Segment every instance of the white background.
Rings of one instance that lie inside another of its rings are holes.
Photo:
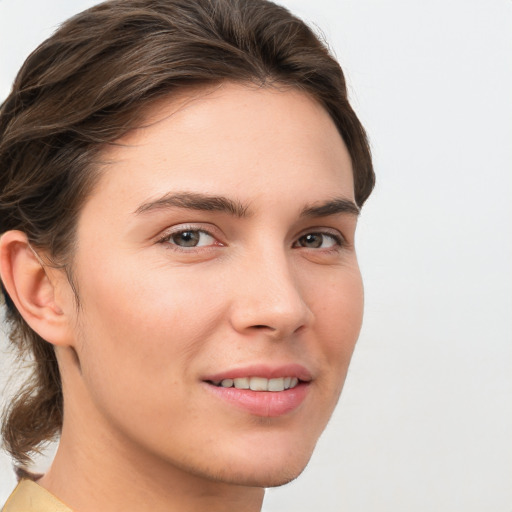
[[[321,27],[348,76],[351,99],[370,135],[379,185],[362,214],[359,236],[359,253],[366,286],[366,321],[340,404],[306,472],[294,484],[268,492],[264,511],[381,512],[512,512],[512,17],[512,0],[281,0],[296,13]],[[66,17],[96,2],[83,0],[0,0],[0,99],[6,96],[15,73],[28,53]],[[0,458],[0,503],[15,484],[7,457]],[[2,382],[10,364],[3,341],[0,347]]]

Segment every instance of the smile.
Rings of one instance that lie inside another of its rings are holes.
[[[302,365],[298,364],[268,365],[262,363],[248,366],[229,369],[217,374],[203,377],[203,384],[206,384],[206,390],[225,404],[255,416],[266,417],[278,417],[290,414],[299,409],[312,389],[313,377],[310,371]]]
[[[260,391],[279,392],[286,390],[295,388],[299,383],[299,379],[296,377],[280,377],[276,378],[254,377],[243,377],[234,379],[228,378],[218,381],[212,381],[211,383],[217,387],[228,388],[234,388],[242,390]]]

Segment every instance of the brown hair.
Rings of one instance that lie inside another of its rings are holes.
[[[30,243],[65,269],[72,285],[70,261],[73,252],[74,232],[78,214],[96,178],[94,161],[100,150],[136,126],[149,103],[163,96],[193,85],[212,84],[227,80],[258,84],[280,84],[303,90],[320,102],[331,116],[345,142],[352,160],[356,203],[361,207],[374,187],[374,175],[365,131],[349,104],[342,70],[323,44],[306,25],[283,8],[265,0],[111,0],[87,10],[64,23],[58,31],[30,55],[17,76],[11,93],[0,109],[0,233],[15,229],[25,232]],[[31,355],[34,360],[34,375],[5,411],[2,432],[6,449],[19,464],[28,464],[31,454],[44,442],[58,436],[62,423],[62,393],[59,371],[53,348],[27,325],[4,290],[11,341],[21,353]]]

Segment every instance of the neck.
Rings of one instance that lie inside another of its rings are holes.
[[[82,442],[78,445],[63,429],[61,443],[49,472],[39,480],[39,484],[45,488],[74,510],[82,512],[91,512],[99,510],[120,511],[126,512],[148,510],[154,512],[195,511],[224,512],[236,510],[242,512],[260,512],[265,491],[261,488],[242,486],[213,481],[187,472],[175,467],[168,463],[163,463],[133,454],[123,456],[113,449],[112,442],[107,447],[95,442],[93,447]]]
[[[141,446],[122,433],[114,430],[110,422],[105,419],[78,384],[73,390],[73,400],[67,400],[64,392],[64,421],[60,443],[50,470],[37,482],[71,508],[81,512],[94,512],[101,510],[130,512],[144,510],[155,512],[196,512],[207,510],[211,512],[260,512],[265,489],[216,480],[178,466],[170,460]]]

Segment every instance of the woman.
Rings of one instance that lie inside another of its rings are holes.
[[[23,479],[3,510],[227,510],[259,511],[265,487],[282,485],[301,474],[338,399],[361,324],[363,293],[353,244],[358,212],[372,190],[374,178],[365,132],[348,103],[342,70],[308,27],[283,8],[261,0],[122,0],[105,2],[69,20],[28,58],[0,112],[0,270],[12,341],[36,359],[35,376],[8,409],[2,435]],[[44,476],[27,473],[31,452],[59,435],[59,448],[51,468]]]

